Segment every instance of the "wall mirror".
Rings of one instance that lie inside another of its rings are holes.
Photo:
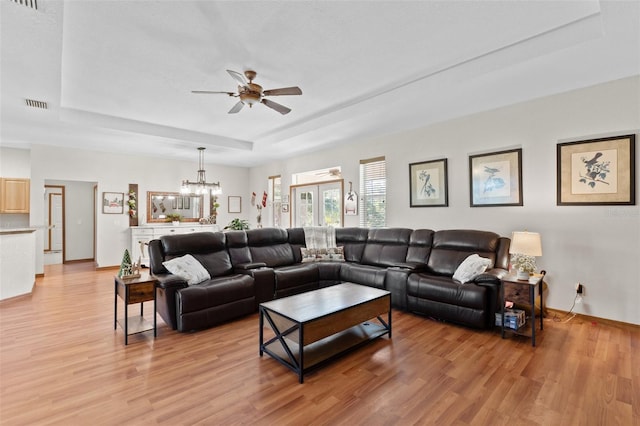
[[[203,215],[203,199],[202,195],[182,195],[177,192],[157,192],[147,191],[147,223],[153,223],[170,222],[166,216],[170,214],[180,214],[182,222],[197,222]]]

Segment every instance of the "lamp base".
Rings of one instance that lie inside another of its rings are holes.
[[[519,280],[528,281],[530,277],[530,276],[529,272],[521,270],[517,270],[516,278]]]

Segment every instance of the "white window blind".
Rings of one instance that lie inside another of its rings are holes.
[[[372,228],[386,227],[386,164],[385,157],[377,157],[375,158],[360,161],[360,226]]]

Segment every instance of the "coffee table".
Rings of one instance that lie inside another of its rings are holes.
[[[344,283],[320,289],[259,304],[260,332],[260,357],[265,352],[278,361],[298,374],[300,384],[306,372],[367,342],[387,334],[390,339],[392,334],[391,295],[388,291],[350,283]],[[265,320],[274,335],[265,342]]]

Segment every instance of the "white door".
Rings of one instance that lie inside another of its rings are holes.
[[[51,224],[52,225],[51,234],[51,244],[50,246],[52,251],[62,251],[63,220],[62,219],[62,194],[50,194]]]
[[[301,185],[292,187],[292,202],[293,222],[292,226],[296,227],[313,226],[328,226],[341,227],[343,219],[342,212],[343,194],[343,180],[324,183]]]

